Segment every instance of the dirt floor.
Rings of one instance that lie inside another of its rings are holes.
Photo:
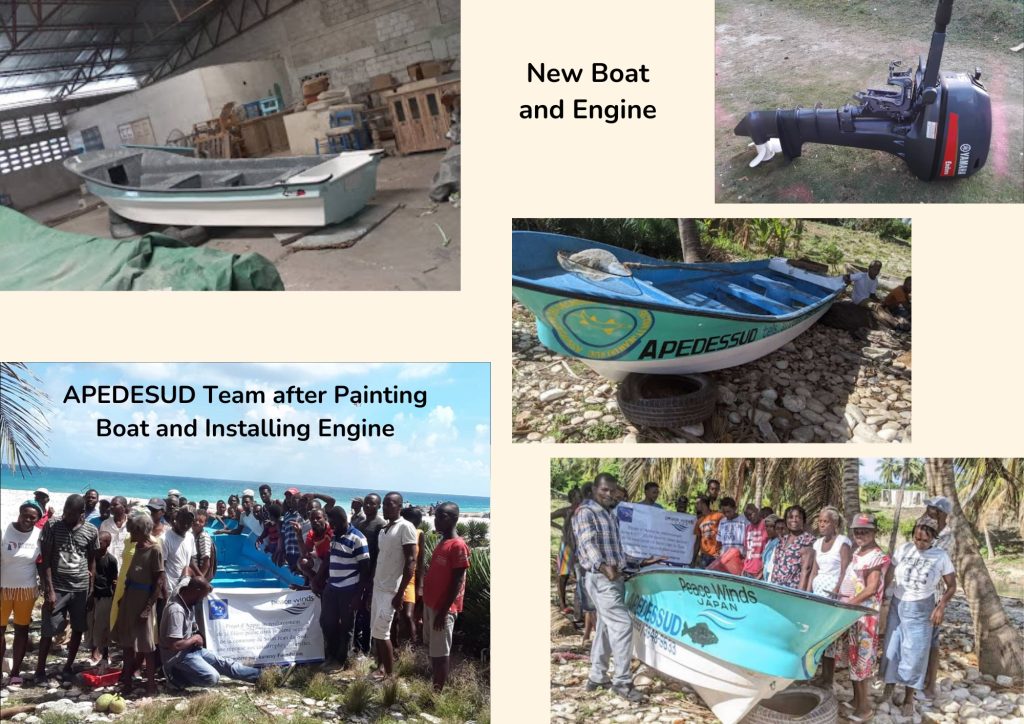
[[[378,191],[370,203],[385,206],[402,205],[353,246],[346,249],[292,251],[277,240],[270,229],[210,229],[211,238],[205,246],[236,253],[257,252],[275,264],[287,290],[458,290],[460,286],[460,208],[450,203],[435,204],[427,197],[431,179],[438,169],[443,152],[384,158],[378,170]],[[109,237],[108,209],[101,207],[58,225],[60,230]],[[75,208],[79,197],[75,194],[25,211],[32,218],[44,222]]]
[[[932,0],[908,0],[894,4],[853,0],[840,3],[823,0],[716,0],[716,201],[730,202],[1024,202],[1024,54],[1008,50],[1020,42],[1022,3],[1005,0],[982,0],[954,5],[941,67],[945,70],[973,71],[978,66],[992,100],[993,134],[986,167],[967,180],[927,183],[916,178],[900,158],[880,152],[814,144],[805,145],[803,155],[787,165],[781,156],[751,170],[748,166],[754,155],[747,138],[735,136],[732,130],[748,111],[781,108],[845,105],[856,90],[884,87],[889,59],[902,59],[905,65],[916,66],[918,56],[928,52],[936,3]]]

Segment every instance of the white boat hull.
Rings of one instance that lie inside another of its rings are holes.
[[[696,691],[719,719],[725,724],[734,724],[742,719],[762,700],[773,696],[787,687],[794,680],[764,674],[728,663],[677,643],[640,621],[634,621],[634,645],[636,657],[648,666],[663,675],[685,682]]]
[[[255,207],[253,200],[181,200],[157,200],[105,197],[106,204],[119,215],[137,222],[179,226],[323,226],[327,223],[323,199],[313,197],[308,199],[294,198],[260,199]]]
[[[616,360],[602,361],[578,358],[601,375],[613,381],[622,381],[629,373],[662,374],[683,374],[708,372],[746,364],[769,354],[801,335],[826,313],[828,306],[798,323],[778,333],[737,347],[699,355],[647,361],[629,360]]]

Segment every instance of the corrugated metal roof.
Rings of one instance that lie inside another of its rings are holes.
[[[109,91],[114,87],[131,88],[191,35],[201,21],[224,5],[224,0],[10,0],[0,3],[0,107],[57,100],[70,95]]]

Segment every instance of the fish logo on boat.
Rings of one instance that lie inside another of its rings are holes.
[[[706,623],[701,622],[689,627],[684,623],[682,632],[680,633],[680,637],[689,636],[692,642],[702,647],[717,643],[719,640],[717,636]]]
[[[595,359],[614,359],[631,349],[653,327],[654,317],[650,311],[642,309],[628,309],[604,306],[590,301],[575,299],[563,299],[546,307],[543,315],[546,322],[554,331],[560,342],[570,351],[580,356]]]

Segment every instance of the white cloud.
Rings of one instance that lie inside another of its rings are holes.
[[[447,363],[412,363],[404,365],[398,375],[398,379],[420,379],[440,375],[446,372],[449,366]]]
[[[453,427],[455,418],[455,413],[453,408],[449,406],[438,405],[429,413],[428,418],[429,422],[435,426],[447,429]]]

